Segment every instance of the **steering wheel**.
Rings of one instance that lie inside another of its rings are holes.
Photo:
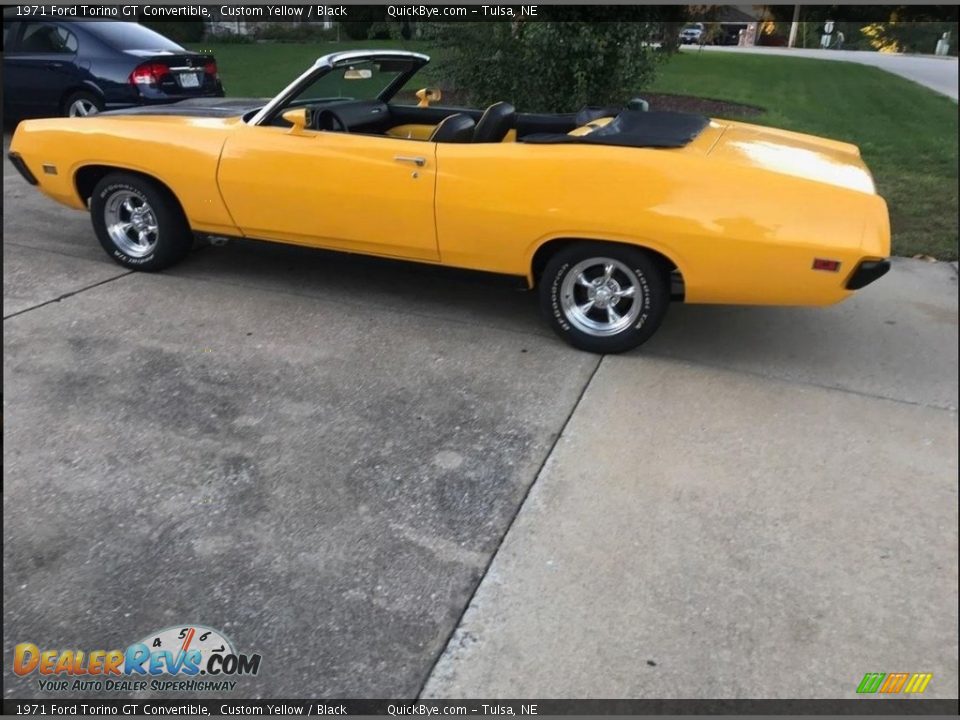
[[[343,119],[332,109],[323,109],[318,112],[315,121],[315,129],[320,130],[340,132],[350,132]]]

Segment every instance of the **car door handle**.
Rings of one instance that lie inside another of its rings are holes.
[[[59,68],[64,66],[64,62],[49,61],[45,63],[45,66],[51,68]]]
[[[419,167],[423,167],[426,163],[426,158],[417,156],[403,156],[399,155],[394,157],[394,160],[398,162],[407,162],[412,163]]]

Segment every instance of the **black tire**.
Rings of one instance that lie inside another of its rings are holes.
[[[77,91],[68,96],[63,104],[62,110],[62,114],[68,117],[92,115],[103,111],[105,106],[102,98],[91,92],[85,91]]]
[[[539,281],[540,305],[546,318],[556,333],[573,346],[586,351],[598,353],[619,353],[635,348],[650,338],[663,321],[670,302],[670,285],[669,272],[660,261],[639,248],[615,243],[582,242],[564,247],[550,258]]]
[[[194,238],[183,212],[174,196],[162,186],[142,176],[118,171],[105,176],[94,188],[90,205],[92,223],[100,244],[116,263],[131,270],[156,271],[170,267],[184,258],[192,247]],[[134,225],[130,212],[123,209],[122,199],[129,200],[134,210],[144,214],[135,219],[141,225]],[[119,240],[112,235],[107,226],[119,224],[132,226],[126,231],[115,230],[119,234]],[[147,234],[144,240],[140,239],[138,227],[157,229],[153,231],[144,230]]]

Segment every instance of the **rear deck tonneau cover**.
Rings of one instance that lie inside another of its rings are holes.
[[[584,135],[574,135],[555,133],[538,133],[526,135],[518,139],[519,142],[541,144],[580,143],[631,147],[670,148],[684,147],[696,138],[709,123],[709,119],[701,115],[668,111],[623,110],[609,123]]]

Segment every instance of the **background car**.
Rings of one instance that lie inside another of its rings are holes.
[[[680,44],[694,44],[699,43],[704,32],[704,27],[703,23],[691,23],[683,28],[680,33]]]
[[[156,32],[137,23],[113,21],[79,21],[63,22],[30,19],[16,20],[14,15],[4,12],[3,101],[5,118],[90,115],[104,110],[170,102],[199,97],[222,97],[224,93],[214,56],[189,51]]]

